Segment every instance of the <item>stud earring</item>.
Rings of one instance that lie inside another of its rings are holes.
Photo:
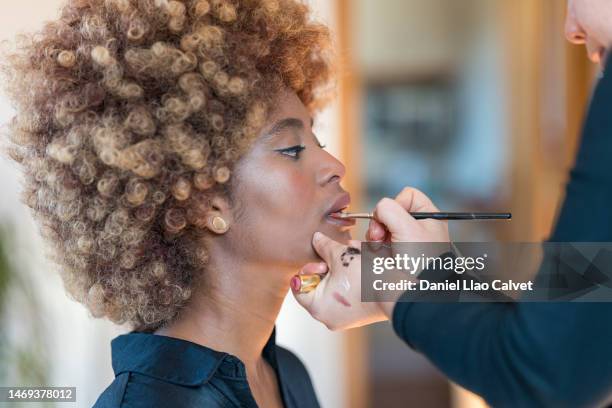
[[[214,232],[219,233],[223,233],[227,231],[229,226],[228,225],[226,221],[222,217],[218,216],[213,216],[210,223]]]

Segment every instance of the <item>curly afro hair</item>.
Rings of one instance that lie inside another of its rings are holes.
[[[311,20],[308,7],[296,0],[68,0],[56,21],[47,22],[39,32],[20,36],[0,65],[6,93],[18,112],[6,128],[5,154],[18,163],[24,174],[22,200],[30,209],[50,250],[50,258],[57,263],[68,294],[86,306],[93,317],[106,317],[118,324],[129,323],[133,330],[151,332],[175,318],[190,298],[198,277],[204,275],[209,254],[202,240],[206,227],[205,219],[213,193],[229,196],[233,166],[257,137],[279,91],[288,87],[314,113],[328,101],[334,92],[331,43],[328,28]]]

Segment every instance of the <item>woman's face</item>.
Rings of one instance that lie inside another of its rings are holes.
[[[585,44],[589,58],[596,63],[605,63],[606,55],[609,48],[612,44],[612,2],[609,0],[568,0],[567,14],[565,28],[567,39],[571,42],[577,44]]]
[[[315,231],[320,231],[340,242],[347,243],[351,239],[350,230],[355,221],[337,220],[326,215],[332,210],[338,210],[348,206],[350,198],[340,185],[345,173],[345,166],[323,148],[311,128],[312,120],[307,109],[294,92],[285,91],[278,97],[275,107],[250,151],[238,162],[235,170],[236,184],[232,193],[234,203],[233,218],[226,236],[235,253],[249,262],[268,263],[277,266],[299,267],[305,263],[319,259],[311,245],[312,236]]]

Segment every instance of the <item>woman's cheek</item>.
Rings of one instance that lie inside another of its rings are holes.
[[[296,194],[301,194],[306,197],[312,190],[312,185],[306,181],[307,179],[302,172],[293,172],[290,176],[290,185],[296,190]]]
[[[300,172],[295,171],[288,174],[285,182],[285,186],[289,200],[295,211],[297,206],[301,209],[312,207],[315,203],[312,202],[313,194],[313,188],[310,182],[308,184],[307,178]],[[303,216],[304,212],[299,211]]]

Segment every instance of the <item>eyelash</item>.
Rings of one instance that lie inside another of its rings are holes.
[[[301,144],[302,145],[297,145],[282,149],[281,149],[276,150],[282,154],[285,154],[296,160],[299,158],[299,154],[306,148],[305,145]],[[325,149],[326,145],[319,144],[318,146]],[[291,153],[289,154],[286,153]]]
[[[278,149],[277,151],[278,151],[282,154],[284,154],[296,160],[299,158],[299,153],[306,148],[305,147],[302,143],[302,145],[297,145],[282,149]]]

